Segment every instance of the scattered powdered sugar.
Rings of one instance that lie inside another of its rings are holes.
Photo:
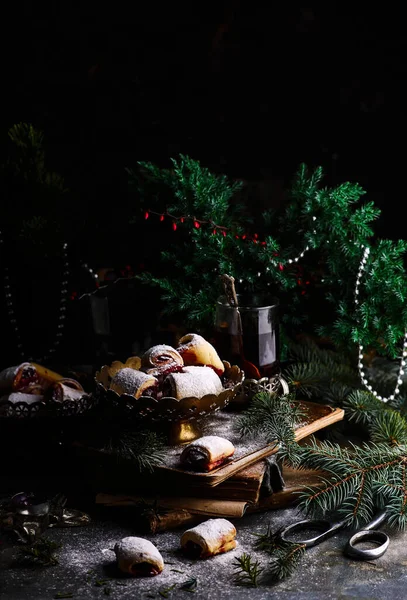
[[[200,344],[207,344],[208,342],[201,335],[197,334],[190,333],[183,336],[179,341],[178,351],[181,352],[188,348],[196,348]]]
[[[215,369],[220,375],[224,370],[224,366],[215,348],[203,337],[197,334],[187,334],[179,340],[179,345],[177,349],[187,365],[208,365]]]
[[[78,400],[87,395],[81,390],[77,390],[67,385],[61,383],[57,383],[54,390],[53,395],[53,399],[58,400]]]
[[[10,549],[3,543],[0,547],[0,598],[10,600],[43,600],[54,597],[58,592],[69,592],[79,600],[99,600],[107,595],[114,600],[144,600],[152,598],[160,600],[164,597],[206,600],[267,600],[274,597],[286,600],[337,600],[339,596],[350,598],[368,598],[401,600],[405,598],[405,577],[407,562],[406,534],[382,529],[391,535],[390,545],[384,556],[372,562],[352,561],[343,556],[343,547],[351,532],[340,531],[320,545],[307,551],[293,575],[276,584],[270,582],[268,575],[270,556],[264,551],[256,549],[257,535],[266,533],[269,524],[273,532],[304,517],[294,508],[249,515],[233,521],[237,531],[238,548],[206,559],[191,559],[182,554],[180,542],[184,529],[145,536],[157,547],[164,560],[164,572],[154,577],[136,577],[126,576],[118,571],[113,550],[115,543],[128,536],[138,535],[130,515],[125,523],[122,518],[116,522],[95,520],[88,526],[77,528],[51,529],[45,535],[63,546],[58,552],[59,564],[53,567],[34,569],[12,563],[18,548]],[[253,561],[259,561],[259,566],[264,569],[257,588],[246,588],[235,585],[236,561],[243,553],[249,553]],[[181,586],[195,578],[198,586],[195,594],[184,593]]]
[[[202,422],[205,436],[217,436],[225,439],[231,442],[235,448],[232,462],[242,458],[262,448],[267,445],[266,440],[259,435],[254,439],[250,439],[242,438],[237,427],[237,414],[224,411],[219,411]],[[172,468],[183,468],[183,470],[188,470],[181,466],[180,459],[183,448],[179,446],[168,446],[164,460],[165,466]],[[216,470],[212,472],[216,473]]]

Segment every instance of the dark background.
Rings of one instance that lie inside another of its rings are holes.
[[[191,155],[212,169],[247,182],[248,197],[254,210],[281,203],[285,187],[301,162],[324,168],[327,184],[356,179],[366,190],[368,195],[384,212],[376,229],[380,235],[394,239],[404,236],[404,223],[399,217],[404,201],[405,140],[406,124],[404,97],[406,42],[403,18],[396,4],[379,5],[331,3],[302,6],[297,3],[228,2],[182,3],[102,4],[90,1],[74,7],[68,3],[43,6],[23,1],[14,6],[15,16],[4,20],[3,85],[0,137],[6,147],[8,127],[23,120],[44,130],[48,165],[63,175],[71,192],[66,201],[72,203],[72,215],[91,224],[96,219],[105,223],[105,243],[83,234],[78,241],[77,253],[94,268],[114,259],[124,265],[141,249],[146,256],[153,245],[141,229],[136,239],[127,240],[125,223],[138,211],[137,199],[129,190],[126,167],[135,167],[138,160],[150,160],[165,165],[180,152]]]
[[[2,140],[6,138],[7,127],[19,121],[31,122],[45,131],[50,161],[80,195],[84,209],[98,210],[102,198],[117,202],[127,190],[126,166],[134,166],[137,160],[165,161],[179,152],[189,153],[209,166],[239,178],[260,180],[289,178],[302,160],[311,166],[322,164],[328,175],[339,180],[356,178],[388,213],[403,196],[405,118],[404,99],[406,40],[402,15],[395,10],[358,3],[351,9],[343,3],[330,3],[324,7],[300,7],[295,3],[276,3],[275,7],[249,2],[194,3],[193,8],[180,3],[140,3],[128,7],[87,2],[77,9],[67,3],[44,7],[31,3],[18,3],[18,23],[10,23],[8,51],[2,60],[6,68],[3,78]]]

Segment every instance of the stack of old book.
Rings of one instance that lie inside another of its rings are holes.
[[[283,507],[296,502],[303,487],[318,485],[322,474],[315,471],[295,470],[285,467],[283,473],[274,456],[278,448],[273,444],[266,444],[259,439],[248,444],[235,437],[233,441],[236,449],[233,461],[208,473],[197,473],[186,470],[179,465],[180,447],[169,447],[165,464],[150,474],[138,478],[130,460],[119,461],[113,455],[93,449],[86,449],[98,457],[98,469],[94,468],[92,472],[96,494],[96,503],[104,507],[133,509],[144,521],[144,528],[156,531],[187,524],[209,517],[241,518],[245,513]],[[344,410],[310,403],[304,403],[307,415],[304,421],[296,430],[296,439],[306,441],[310,435],[342,419]],[[217,415],[205,433],[232,438],[233,432],[231,425],[233,414],[224,412]]]

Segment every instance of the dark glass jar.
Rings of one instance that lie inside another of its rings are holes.
[[[261,377],[271,377],[278,372],[280,365],[279,361],[280,355],[279,325],[278,314],[279,303],[276,298],[257,295],[238,295],[238,308],[230,305],[225,296],[220,296],[216,304],[215,331],[215,344],[221,358],[239,366],[245,371],[246,377],[252,377],[257,379]]]

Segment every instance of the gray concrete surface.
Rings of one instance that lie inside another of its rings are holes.
[[[299,519],[295,508],[247,516],[235,522],[239,544],[234,551],[205,560],[192,561],[183,557],[179,551],[180,530],[147,536],[160,550],[166,564],[163,573],[156,577],[144,579],[122,578],[116,571],[112,549],[116,541],[128,535],[137,535],[130,520],[127,524],[111,521],[94,520],[90,526],[80,528],[48,530],[47,536],[63,545],[58,554],[59,564],[51,567],[31,569],[15,564],[16,549],[6,545],[0,546],[0,598],[7,600],[45,600],[54,598],[58,592],[70,592],[75,600],[93,600],[107,598],[126,600],[161,599],[167,597],[171,599],[233,600],[278,598],[284,600],[389,600],[405,600],[407,596],[407,533],[390,532],[391,538],[389,549],[383,557],[370,563],[353,561],[345,557],[342,552],[348,533],[343,531],[316,548],[308,550],[295,574],[279,584],[269,584],[265,574],[256,589],[236,586],[233,580],[235,558],[243,552],[251,552],[267,570],[268,557],[265,553],[254,550],[255,534],[264,532],[270,522],[274,529]],[[181,590],[180,586],[192,576],[198,580],[197,590],[194,594]],[[99,580],[105,581],[101,586],[94,585]],[[165,591],[174,585],[172,591]]]

